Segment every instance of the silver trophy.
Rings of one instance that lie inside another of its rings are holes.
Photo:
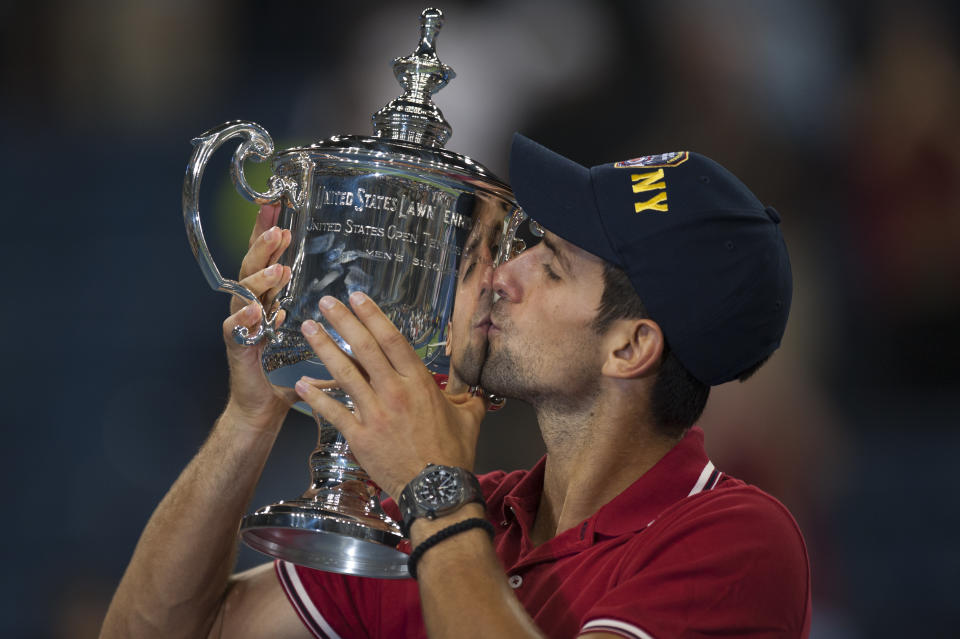
[[[249,346],[267,340],[261,363],[271,383],[291,388],[302,375],[323,379],[331,377],[298,330],[307,318],[320,322],[348,355],[352,349],[325,321],[316,308],[320,297],[331,294],[346,303],[351,292],[362,291],[374,299],[405,336],[438,379],[448,373],[450,363],[446,345],[459,268],[471,260],[490,259],[517,207],[510,189],[477,162],[442,148],[453,131],[430,97],[454,77],[453,70],[438,59],[434,43],[442,24],[442,12],[429,8],[420,15],[420,41],[412,55],[394,60],[393,69],[405,92],[373,115],[374,136],[335,136],[315,144],[277,152],[267,131],[253,122],[235,121],[216,127],[193,141],[196,147],[188,165],[183,190],[183,211],[189,242],[211,288],[229,293],[261,306],[261,324],[251,335],[245,327],[234,328],[234,338]],[[318,415],[319,445],[309,458],[311,485],[300,497],[261,508],[243,518],[240,528],[245,543],[271,556],[323,570],[370,577],[397,578],[407,577],[404,539],[397,524],[380,508],[380,491],[356,461],[342,435]],[[281,201],[280,226],[291,230],[293,240],[279,262],[292,268],[292,279],[267,309],[256,296],[237,282],[222,277],[207,248],[199,219],[198,198],[203,171],[212,152],[231,138],[242,139],[232,158],[231,174],[238,191],[248,200],[260,204]],[[244,178],[244,161],[271,161],[273,172],[267,192],[257,192]],[[336,388],[328,391],[351,408],[350,397]],[[276,326],[279,309],[287,311],[283,325]],[[489,257],[469,247],[483,244]],[[311,409],[302,402],[294,407],[309,414]]]

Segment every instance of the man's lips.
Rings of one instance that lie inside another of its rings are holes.
[[[488,336],[494,333],[498,333],[502,331],[502,327],[492,316],[488,320],[487,332]]]
[[[473,329],[481,332],[485,335],[489,334],[490,331],[499,329],[496,323],[493,319],[489,311],[479,316],[478,320],[473,324]]]

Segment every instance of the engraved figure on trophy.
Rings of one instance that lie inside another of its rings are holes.
[[[334,136],[312,145],[276,151],[267,131],[253,122],[230,121],[199,136],[185,175],[183,209],[188,238],[210,287],[256,303],[262,311],[259,328],[251,334],[245,326],[233,329],[236,341],[250,346],[266,340],[261,362],[268,378],[274,385],[292,387],[302,375],[325,380],[331,377],[299,332],[300,324],[309,318],[321,323],[347,354],[351,347],[325,323],[316,306],[322,295],[333,295],[345,303],[350,293],[360,290],[375,300],[411,343],[429,370],[461,391],[468,375],[450,371],[449,325],[456,295],[462,313],[471,313],[482,302],[475,282],[457,294],[458,271],[465,282],[468,269],[492,268],[509,221],[518,208],[510,189],[479,163],[442,148],[453,131],[430,97],[455,76],[452,69],[437,58],[436,39],[444,18],[438,9],[425,9],[421,15],[419,44],[411,55],[394,60],[394,73],[405,92],[373,115],[373,136]],[[405,541],[396,522],[386,515],[380,505],[380,491],[358,465],[342,435],[318,416],[318,446],[309,459],[311,485],[300,497],[266,506],[243,518],[240,529],[245,543],[269,555],[323,570],[371,577],[398,578],[407,577]],[[291,268],[292,277],[268,309],[254,294],[235,281],[223,278],[209,253],[200,224],[198,201],[202,174],[212,152],[233,137],[243,138],[233,157],[230,173],[240,194],[259,204],[281,202],[278,226],[291,232],[292,240],[279,262]],[[273,172],[267,192],[257,192],[246,181],[242,167],[247,159],[271,161]],[[336,387],[326,391],[351,408],[350,397]],[[309,414],[304,402],[293,407]]]

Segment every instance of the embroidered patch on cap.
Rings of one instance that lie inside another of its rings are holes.
[[[689,151],[675,152],[644,156],[625,161],[618,162],[614,164],[614,168],[649,167],[674,167],[686,161],[689,157]]]

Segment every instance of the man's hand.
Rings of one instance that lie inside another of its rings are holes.
[[[269,383],[261,367],[261,357],[266,341],[254,346],[242,346],[234,341],[232,333],[235,326],[242,325],[253,331],[260,321],[260,311],[255,303],[244,306],[241,298],[235,297],[231,301],[231,314],[223,323],[223,334],[226,347],[230,372],[230,399],[227,410],[251,423],[259,423],[265,420],[275,424],[274,416],[285,411],[298,399],[292,390],[276,387]],[[281,209],[277,203],[260,207],[250,239],[248,252],[242,262],[239,282],[259,297],[267,310],[283,286],[290,282],[291,268],[276,263],[291,241],[291,231],[275,227]],[[282,310],[277,319],[278,326],[283,322],[284,316]]]
[[[296,384],[296,393],[318,413],[328,420],[345,436],[358,460],[374,481],[393,497],[430,462],[473,469],[480,423],[485,413],[485,400],[467,394],[449,395],[441,391],[413,348],[371,299],[362,293],[355,293],[349,299],[354,313],[329,295],[320,300],[320,310],[328,322],[351,346],[355,360],[346,355],[316,322],[308,321],[301,326],[304,336],[343,390],[349,394],[356,408],[354,413],[321,390],[319,381],[304,377]]]

